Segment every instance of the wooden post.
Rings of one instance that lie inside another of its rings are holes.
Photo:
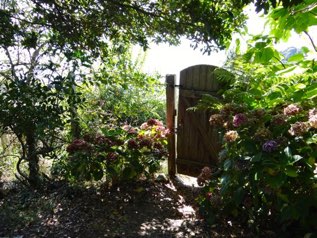
[[[175,177],[176,171],[176,166],[175,139],[175,107],[175,81],[176,75],[166,75],[166,121],[167,127],[170,131],[171,133],[167,136],[168,144],[168,154],[169,152],[168,161],[168,173],[171,178]]]

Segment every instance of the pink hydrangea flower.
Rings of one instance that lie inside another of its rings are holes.
[[[235,115],[233,119],[233,125],[234,127],[238,127],[246,123],[247,121],[247,117],[246,115],[242,113],[239,113]]]
[[[317,115],[317,109],[315,108],[311,109],[309,111],[309,118]]]
[[[113,142],[111,140],[104,136],[100,135],[98,135],[95,139],[95,143],[98,145],[105,145],[112,146],[113,144]]]
[[[214,114],[212,115],[211,116],[209,120],[211,126],[212,125],[216,125],[220,126],[225,122],[225,118],[224,115],[220,114]]]
[[[131,149],[138,149],[139,146],[137,142],[135,141],[137,140],[131,139],[127,142],[127,145],[130,150]]]
[[[130,134],[136,134],[137,132],[135,128],[130,125],[125,125],[121,128],[126,131]]]
[[[314,115],[310,117],[308,123],[309,121],[309,125],[313,128],[316,128],[317,130],[317,115]]]
[[[140,129],[145,130],[149,127],[147,123],[146,122],[144,123],[140,126]]]
[[[282,114],[276,114],[278,115],[274,115],[272,118],[272,124],[275,125],[284,125],[286,122],[286,116]]]
[[[308,128],[308,123],[306,122],[297,122],[293,124],[291,124],[291,128],[288,131],[291,135],[296,136],[300,136],[304,134],[304,133],[308,131],[309,127]]]
[[[91,145],[89,143],[82,139],[76,139],[69,145],[68,145],[66,149],[68,153],[73,153],[77,151],[87,151],[91,149]]]
[[[202,170],[202,175],[203,173],[204,177],[209,178],[211,177],[211,173],[212,173],[211,169],[209,167],[205,166]]]
[[[229,142],[233,142],[236,141],[239,136],[237,131],[231,130],[227,132],[226,132],[224,136],[225,141]]]
[[[259,127],[261,128],[258,128],[253,137],[256,141],[263,141],[267,140],[272,137],[272,132],[268,129],[264,127]]]
[[[111,152],[107,154],[106,159],[107,161],[111,162],[116,160],[119,156],[116,152]]]
[[[289,105],[286,107],[285,107],[283,111],[284,115],[291,116],[291,115],[295,115],[299,113],[301,109],[295,104],[291,104]]]
[[[149,119],[147,122],[148,125],[151,126],[157,125],[158,126],[163,126],[163,123],[160,121],[156,119]]]
[[[139,143],[140,147],[144,147],[151,148],[153,142],[149,139],[147,138],[143,138]]]
[[[309,111],[309,121],[308,121],[310,126],[313,128],[317,128],[317,109],[315,108],[311,109]]]
[[[212,176],[212,172],[210,168],[206,166],[206,167],[203,168],[200,175],[197,178],[197,182],[199,186],[201,186],[205,184],[211,177]]]

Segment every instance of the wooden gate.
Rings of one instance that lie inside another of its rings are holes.
[[[175,85],[175,75],[169,75],[166,77],[167,89],[167,127],[171,130],[175,132],[170,135],[168,139],[169,145],[169,161],[168,166],[170,175],[174,176],[176,172],[192,176],[197,176],[200,172],[204,166],[216,165],[218,158],[218,153],[220,149],[220,144],[219,139],[215,130],[209,123],[210,112],[206,111],[195,111],[187,109],[195,106],[204,93],[214,95],[219,88],[214,72],[217,67],[208,65],[196,65],[182,70],[180,74],[180,81],[179,85]],[[179,96],[177,110],[175,110],[175,88],[179,90]],[[175,127],[175,116],[177,122]]]

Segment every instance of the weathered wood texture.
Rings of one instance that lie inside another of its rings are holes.
[[[167,136],[168,144],[168,151],[169,155],[168,160],[168,172],[170,177],[174,177],[176,172],[176,165],[175,158],[176,154],[175,141],[175,135],[174,131],[175,125],[175,80],[176,76],[174,75],[167,75],[166,78],[166,121],[167,127],[170,131],[171,133]]]
[[[214,94],[219,88],[218,83],[213,73],[216,68],[215,66],[205,65],[197,65],[185,69],[181,71],[180,76],[179,96],[177,120],[177,142],[176,157],[177,173],[196,176],[200,173],[201,169],[205,166],[215,165],[218,159],[218,155],[220,148],[220,143],[216,132],[209,122],[210,113],[206,111],[196,111],[186,110],[189,108],[195,106],[203,94]]]

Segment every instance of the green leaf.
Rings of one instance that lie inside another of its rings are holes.
[[[297,83],[299,84],[296,84],[293,86],[295,90],[301,90],[306,88],[306,84],[301,83]]]
[[[274,50],[270,47],[266,47],[268,48],[264,48],[262,53],[262,57],[261,59],[263,63],[266,63],[270,61],[274,55]]]
[[[292,156],[292,159],[291,164],[293,164],[301,160],[302,158],[303,160],[303,157],[299,155],[296,155]]]
[[[231,159],[226,159],[224,162],[223,168],[224,166],[224,171],[226,171],[230,170],[231,166],[232,166],[232,162]]]
[[[306,160],[306,164],[310,167],[313,167],[315,164],[315,158],[313,157],[309,157],[307,161]]]
[[[306,142],[308,145],[313,144],[317,144],[317,134],[314,134],[314,135],[306,140]]]
[[[269,185],[274,188],[280,188],[284,183],[286,179],[286,176],[282,173],[280,173],[275,176],[270,176],[266,177],[266,180]]]
[[[277,197],[281,199],[281,200],[285,202],[289,202],[288,196],[285,194],[280,193],[282,192],[278,192],[277,195]]]
[[[244,197],[245,193],[244,189],[242,188],[238,188],[234,193],[233,199],[234,197],[234,202],[237,204],[235,205],[239,205],[242,201]]]
[[[249,153],[253,153],[252,154],[257,152],[256,144],[255,144],[253,140],[249,139],[244,139],[246,140],[242,140],[239,144],[240,146],[245,148],[245,151],[246,149]]]
[[[301,51],[305,54],[306,54],[310,51],[308,47],[303,46],[301,49]]]
[[[221,186],[221,193],[224,194],[226,193],[229,187],[230,180],[230,176],[228,175],[223,175],[220,180]]]
[[[289,158],[292,158],[292,155],[290,147],[286,147],[284,150],[285,155]]]
[[[294,66],[288,67],[285,69],[281,70],[277,72],[276,71],[276,75],[281,75],[292,72],[293,71],[298,67],[296,65],[292,65]]]
[[[307,86],[307,91],[305,93],[305,97],[308,99],[312,99],[316,97],[317,95],[317,83],[313,83],[315,84],[309,86],[308,88]]]
[[[101,169],[97,169],[93,171],[93,176],[96,181],[97,181],[101,180],[104,174],[102,168]]]
[[[125,167],[122,173],[123,178],[126,180],[132,179],[135,178],[135,177],[137,174],[133,168],[131,167]]]
[[[295,167],[291,166],[287,166],[285,169],[285,174],[290,177],[296,177],[298,176],[297,169]]]
[[[288,62],[298,62],[303,60],[304,59],[304,55],[301,53],[293,55],[290,57],[289,56]]]
[[[249,50],[248,52],[243,55],[243,60],[247,62],[250,62],[254,54],[254,51]]]
[[[158,171],[160,167],[161,166],[157,163],[153,163],[149,165],[149,173],[152,174]]]
[[[102,179],[104,173],[103,172],[103,167],[101,163],[95,162],[91,164],[90,172],[92,173],[92,177],[97,181]]]
[[[262,157],[262,153],[259,153],[251,157],[251,162],[257,162],[261,161]]]

